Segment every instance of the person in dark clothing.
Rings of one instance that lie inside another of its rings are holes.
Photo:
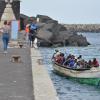
[[[29,35],[30,47],[33,47],[34,41],[35,40],[35,36],[37,33],[37,26],[35,22],[33,22],[29,27]]]
[[[87,64],[87,68],[89,68],[93,67],[92,61],[90,59]]]

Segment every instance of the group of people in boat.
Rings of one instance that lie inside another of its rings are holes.
[[[70,54],[66,57],[64,56],[66,55],[58,50],[55,50],[55,54],[54,52],[52,59],[55,60],[53,61],[58,63],[58,64],[72,68],[88,68],[95,67],[99,67],[99,63],[97,59],[96,58],[92,58],[94,59],[92,60],[87,61],[82,58],[82,55],[80,55],[77,57],[74,55]]]

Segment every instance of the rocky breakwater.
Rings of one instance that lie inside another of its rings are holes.
[[[54,20],[47,16],[39,15],[37,15],[37,18],[39,18],[39,23],[37,24],[41,27],[40,28],[38,31],[38,35],[37,36],[41,39],[39,39],[41,47],[42,46],[65,46],[63,45],[70,46],[88,46],[89,44],[86,38],[87,37],[81,36],[83,35],[78,35],[77,32],[69,30],[67,30],[67,28],[63,25],[58,23],[58,21]]]

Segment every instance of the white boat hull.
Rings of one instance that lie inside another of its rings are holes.
[[[100,78],[100,68],[92,68],[89,70],[80,71],[74,70],[69,69],[62,66],[58,64],[54,63],[53,62],[53,66],[54,70],[66,76],[68,76],[78,78]]]

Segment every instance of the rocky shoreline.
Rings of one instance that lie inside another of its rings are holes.
[[[60,46],[65,46],[63,45],[70,46],[88,46],[89,44],[89,43],[86,38],[87,37],[81,36],[83,35],[79,35],[76,33],[78,32],[72,29],[69,29],[62,24],[59,24],[58,21],[54,20],[51,18],[47,16],[41,15],[37,15],[36,17],[32,17],[30,18],[31,20],[28,20],[26,22],[26,24],[31,22],[31,21],[33,18],[33,20],[39,18],[39,22],[37,23],[39,27],[38,33],[37,36],[39,38],[40,46],[48,46],[46,47],[55,46],[53,47],[57,46],[55,47]],[[29,16],[21,15],[21,19],[22,17],[24,20],[29,19],[27,17]]]

